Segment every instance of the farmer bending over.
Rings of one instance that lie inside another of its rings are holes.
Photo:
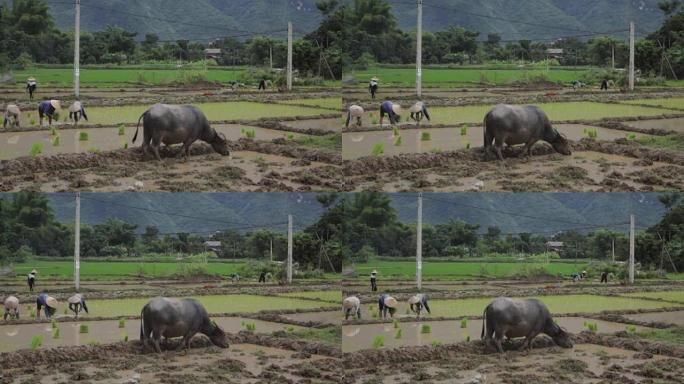
[[[345,320],[347,320],[349,316],[353,316],[355,315],[357,319],[361,319],[361,306],[360,299],[355,296],[351,296],[343,299],[343,308],[345,315]]]
[[[3,320],[7,320],[8,317],[12,318],[19,319],[19,301],[17,297],[13,296],[10,296],[5,299],[4,304],[4,313]]]
[[[36,300],[36,305],[37,309],[36,314],[36,318],[40,320],[40,311],[44,306],[44,311],[45,315],[48,319],[55,313],[57,309],[58,301],[54,298],[44,293],[40,293]]]
[[[396,299],[392,297],[388,294],[382,294],[379,298],[379,313],[382,319],[387,318],[387,313],[389,312],[391,318],[394,314],[396,312],[396,308],[398,303]]]
[[[417,294],[409,298],[408,302],[410,306],[410,310],[416,313],[419,318],[422,309],[424,308],[429,314],[431,313],[428,304],[427,296],[423,294]]]
[[[42,126],[43,117],[47,115],[50,126],[52,123],[53,116],[56,110],[61,108],[59,100],[45,100],[40,103],[38,108],[39,118],[39,124]]]
[[[380,126],[382,126],[385,113],[389,117],[391,124],[396,125],[400,118],[401,106],[397,104],[397,106],[390,101],[385,101],[381,103],[380,110]]]
[[[69,308],[70,310],[74,312],[76,317],[78,317],[79,312],[80,312],[82,308],[86,313],[88,313],[88,309],[85,301],[80,294],[76,294],[68,298]]]

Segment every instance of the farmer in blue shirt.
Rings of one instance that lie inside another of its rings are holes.
[[[396,311],[396,308],[398,303],[396,299],[385,293],[380,296],[378,301],[379,307],[379,314],[382,319],[386,318],[389,311],[390,317],[392,317]]]
[[[36,318],[39,319],[40,317],[40,311],[44,306],[44,311],[45,315],[48,319],[55,313],[57,309],[58,301],[54,298],[44,293],[40,293],[37,298],[36,303],[37,310],[36,313]]]
[[[393,125],[397,124],[400,118],[399,113],[401,110],[401,106],[393,104],[391,101],[385,101],[381,103],[380,110],[380,124],[382,127],[384,115],[386,115],[389,117],[390,121]]]
[[[43,117],[47,115],[49,123],[51,126],[54,113],[55,113],[56,109],[61,109],[60,102],[57,100],[44,100],[40,102],[38,109],[39,117],[39,124],[42,126]]]

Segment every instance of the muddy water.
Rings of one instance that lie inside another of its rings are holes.
[[[371,155],[375,146],[382,144],[384,148],[384,155],[395,155],[403,153],[421,153],[437,151],[456,150],[471,147],[483,147],[483,135],[481,127],[458,128],[423,129],[403,129],[399,131],[397,136],[391,131],[353,132],[343,133],[343,159],[352,159]],[[579,140],[589,136],[592,132],[596,132],[596,140],[613,140],[619,138],[626,138],[630,132],[585,125],[575,124],[561,124],[554,126],[571,140]],[[641,134],[636,134],[637,137],[648,136]],[[422,135],[429,134],[429,140]],[[401,144],[396,141],[401,137]]]
[[[670,323],[680,325],[684,325],[684,311],[674,311],[670,312],[657,312],[638,314],[622,315],[626,318],[639,321],[654,322],[659,322]]]
[[[287,121],[283,121],[282,124],[286,126],[298,129],[314,129],[327,131],[334,132],[340,132],[342,129],[343,123],[341,119],[331,118],[333,119],[311,119],[303,120]]]
[[[401,346],[413,346],[430,345],[434,343],[453,343],[468,340],[475,340],[480,338],[482,327],[482,320],[469,320],[465,328],[461,328],[461,321],[431,321],[398,323],[401,330],[401,338],[396,338],[397,330],[392,323],[384,324],[349,325],[342,328],[343,337],[342,344],[343,352],[351,352],[363,349],[373,348],[373,340],[379,335],[383,335],[385,348],[389,348]],[[626,330],[627,325],[618,323],[575,317],[556,317],[555,321],[570,332],[577,333],[587,329],[584,325],[585,322],[596,323],[599,333],[612,333]],[[430,327],[430,333],[423,333],[422,328],[425,324]],[[638,331],[646,330],[646,327],[636,327]]]
[[[57,340],[53,337],[54,331],[50,323],[36,324],[10,325],[0,326],[0,352],[6,352],[30,347],[32,338],[36,335],[43,335],[43,348],[58,346],[76,346],[95,342],[100,343],[109,343],[123,340],[127,336],[131,339],[139,339],[140,325],[139,320],[126,320],[124,328],[119,328],[119,321],[89,321],[56,323],[60,331],[60,336]],[[235,333],[245,329],[242,323],[254,323],[256,333],[271,333],[275,331],[285,330],[291,327],[296,330],[303,328],[271,322],[234,317],[216,317],[212,319],[227,332]],[[80,333],[80,325],[86,325],[89,333]]]
[[[661,129],[669,131],[674,131],[684,133],[684,118],[675,118],[673,119],[662,119],[644,120],[628,122],[624,122],[625,125],[636,128],[649,129]]]
[[[68,128],[58,129],[55,136],[59,136],[59,142],[56,147],[53,142],[56,138],[48,131],[4,132],[0,133],[0,159],[9,159],[29,155],[32,146],[36,143],[42,143],[42,155],[51,155],[61,153],[82,153],[90,151],[105,151],[123,148],[127,144],[132,147],[140,145],[142,140],[140,137],[134,145],[131,141],[136,129],[135,127],[125,127],[123,135],[119,135],[119,128],[73,129],[70,125]],[[275,138],[285,138],[291,133],[281,131],[235,124],[215,124],[214,128],[225,135],[228,140],[237,140],[246,136],[248,132],[254,132],[256,140],[265,140],[269,141]],[[80,140],[81,131],[87,133],[88,140]],[[291,134],[295,136],[302,136],[298,134]]]

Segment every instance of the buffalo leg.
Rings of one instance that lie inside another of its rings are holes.
[[[502,150],[503,145],[498,143],[496,144],[495,145],[495,150],[497,157],[500,161],[504,161]]]
[[[502,345],[502,341],[503,337],[499,337],[499,335],[497,334],[494,340],[496,347],[499,353],[503,353],[504,351]]]
[[[154,138],[153,137],[151,144],[152,149],[155,156],[157,160],[161,162],[162,161],[161,158],[159,151],[160,145],[161,144],[160,141]]]
[[[163,333],[162,330],[153,330],[152,334],[153,342],[155,349],[157,353],[161,353],[160,341]]]

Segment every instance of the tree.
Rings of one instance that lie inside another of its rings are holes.
[[[673,14],[678,9],[681,4],[681,0],[659,0],[657,4],[658,6],[663,12],[666,16],[669,16]]]

